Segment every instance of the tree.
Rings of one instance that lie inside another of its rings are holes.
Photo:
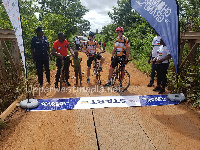
[[[80,0],[62,0],[58,1],[50,0],[38,0],[38,2],[41,6],[40,11],[40,21],[43,21],[45,15],[50,14],[48,13],[60,15],[64,17],[69,19],[68,25],[67,23],[64,28],[65,28],[68,35],[71,34],[75,34],[78,30],[82,29],[84,30],[89,28],[90,26],[91,25],[87,23],[90,21],[87,21],[83,20],[83,16],[88,10],[84,7],[86,6],[82,6]],[[89,27],[85,27],[87,24],[88,26]],[[83,22],[84,24],[84,28],[83,27]],[[79,27],[80,24],[80,29]]]

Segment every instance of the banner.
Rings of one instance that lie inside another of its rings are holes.
[[[132,8],[140,14],[157,32],[161,37],[165,43],[170,52],[175,65],[176,72],[177,72],[178,66],[178,31],[178,20],[177,9],[177,5],[175,0],[130,0],[131,4],[130,4]]]
[[[78,109],[88,109],[97,108],[116,107],[124,107],[143,106],[148,106],[167,105],[173,105],[178,104],[181,102],[179,101],[172,101],[167,98],[167,95],[147,95],[141,96],[136,95],[132,96],[112,96],[92,97],[84,97],[78,98],[58,99],[38,99],[39,105],[38,107],[31,110],[29,111],[44,111],[59,110]]]
[[[25,60],[24,49],[22,34],[22,30],[21,26],[20,15],[18,3],[18,0],[2,0],[5,8],[9,17],[11,22],[14,29],[18,44],[22,59],[25,71],[26,74]]]

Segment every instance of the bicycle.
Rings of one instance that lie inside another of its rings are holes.
[[[115,69],[111,79],[111,84],[113,88],[115,91],[120,93],[123,92],[128,89],[128,88],[130,84],[130,76],[127,70],[124,69],[125,64],[124,66],[126,60],[125,59],[124,57],[118,57],[119,62]],[[128,60],[126,61],[130,61],[132,60]]]
[[[61,71],[60,84],[60,91],[61,91],[63,86],[63,82],[65,82],[65,78],[64,77],[65,73],[64,68],[64,59],[65,61],[68,57],[70,60],[71,55],[66,55],[68,56],[63,56],[62,63]]]
[[[99,67],[100,67],[99,63],[100,62],[96,60],[98,60],[97,57],[99,55],[105,52],[97,52],[96,54],[95,52],[94,58],[93,71],[95,76],[97,80],[99,85],[101,85],[101,78],[100,80],[101,74],[100,75],[101,71]]]

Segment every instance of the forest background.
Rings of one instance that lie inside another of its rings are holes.
[[[24,46],[26,53],[26,60],[27,64],[29,85],[35,86],[36,81],[36,74],[35,65],[32,60],[30,47],[33,36],[36,36],[35,30],[38,26],[42,26],[44,30],[44,35],[48,38],[51,48],[54,41],[57,40],[57,34],[60,32],[64,32],[71,46],[73,47],[74,43],[73,39],[75,35],[82,35],[90,30],[90,22],[82,18],[89,10],[81,4],[80,0],[61,0],[57,1],[51,0],[19,0],[21,19],[23,31]],[[112,52],[114,42],[117,36],[115,32],[116,27],[120,26],[124,26],[124,35],[130,40],[131,46],[130,58],[133,59],[133,63],[142,71],[149,75],[151,69],[148,63],[149,56],[152,48],[152,42],[154,35],[154,29],[136,12],[130,7],[129,0],[118,0],[118,6],[112,8],[112,12],[107,12],[113,23],[103,27],[100,33],[96,33],[96,41],[106,42],[106,51]],[[200,80],[200,67],[199,63],[200,55],[200,49],[198,46],[195,59],[192,62],[188,60],[181,70],[178,76],[178,80],[175,72],[174,71],[174,65],[172,59],[170,61],[170,66],[168,70],[168,89],[175,93],[184,93],[188,101],[192,103],[196,107],[200,107],[200,90],[199,86]],[[18,79],[11,67],[10,63],[4,55],[7,73],[7,81],[0,80],[1,87],[0,88],[0,112],[2,112],[19,96],[26,93],[26,82],[25,77]],[[200,31],[200,0],[178,0],[179,8],[180,30],[181,32],[192,31]],[[4,7],[0,0],[0,28],[7,29],[13,29],[11,23]],[[184,48],[182,61],[186,57],[189,52],[189,50],[187,43]],[[55,69],[55,57],[50,62],[50,70]],[[37,19],[36,13],[40,15]],[[8,41],[7,45],[10,45]]]

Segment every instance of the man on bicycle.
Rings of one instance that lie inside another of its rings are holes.
[[[95,35],[96,34],[90,31],[89,34],[89,39],[88,41],[84,43],[83,48],[83,52],[85,52],[88,57],[87,64],[87,83],[91,82],[90,81],[89,76],[90,76],[90,72],[92,61],[94,60],[94,56],[96,53],[96,48],[98,48],[102,51],[103,51],[100,46],[95,40],[94,42]],[[103,56],[99,55],[97,57],[98,60],[102,60],[100,62],[100,66],[99,68],[101,72],[102,70],[102,64],[104,63],[105,59]]]
[[[130,51],[130,43],[128,39],[129,38],[126,38],[123,34],[123,27],[120,26],[116,28],[116,30],[118,37],[114,44],[114,48],[112,52],[111,63],[109,71],[108,80],[108,82],[103,86],[110,86],[111,84],[111,78],[115,67],[118,65],[119,61],[119,57],[121,57],[125,59],[126,60],[125,63],[129,62],[127,61],[129,57]],[[112,57],[115,56],[114,58]],[[125,69],[125,64],[124,67]]]
[[[57,57],[56,61],[57,71],[56,75],[55,88],[58,88],[58,82],[60,77],[62,65],[63,65],[62,62],[63,58],[64,59],[64,63],[65,79],[66,80],[65,84],[69,86],[71,85],[68,81],[69,76],[69,72],[70,58],[65,56],[69,55],[68,54],[68,49],[71,53],[72,56],[73,54],[73,53],[71,49],[70,48],[69,43],[65,38],[65,37],[64,33],[59,33],[58,36],[58,40],[56,40],[53,44],[53,55]]]

